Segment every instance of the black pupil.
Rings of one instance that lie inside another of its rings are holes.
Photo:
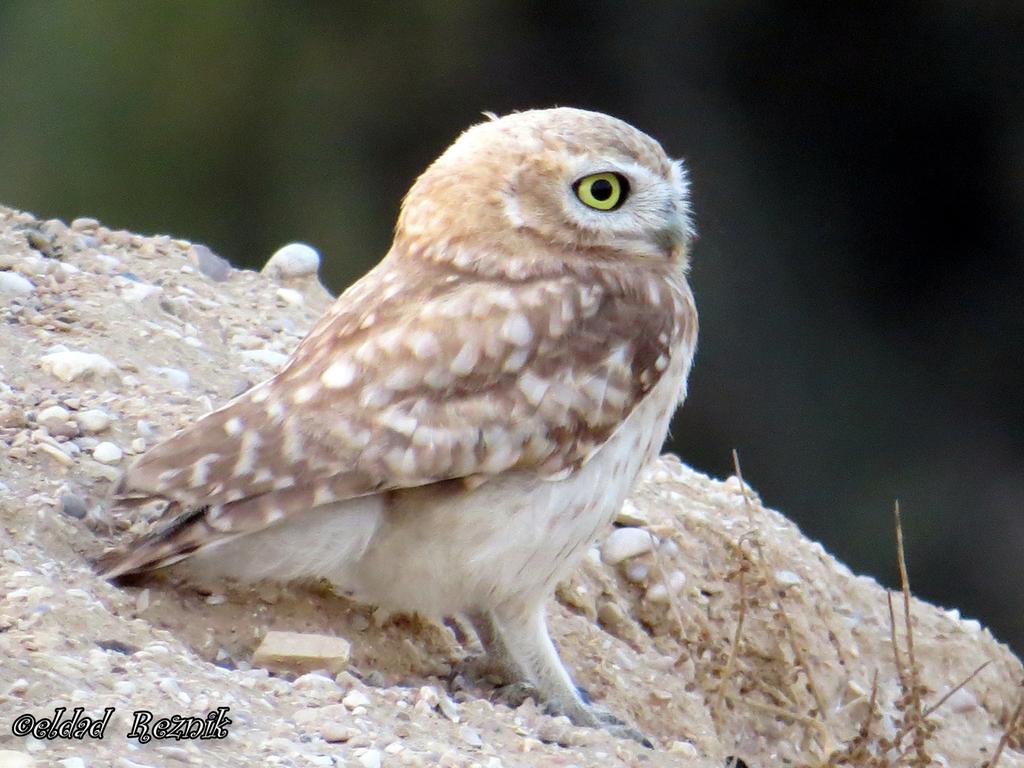
[[[609,200],[613,194],[613,185],[606,179],[597,179],[591,186],[591,194],[594,199],[603,202]]]

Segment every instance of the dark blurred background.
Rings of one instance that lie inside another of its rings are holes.
[[[731,473],[730,449],[738,448],[745,476],[765,498],[855,569],[896,585],[892,507],[897,497],[903,509],[912,584],[918,595],[985,621],[1000,638],[1024,652],[1024,107],[1024,2],[942,2],[864,4],[713,1],[671,4],[436,2],[338,4],[243,2],[7,2],[0,4],[0,201],[49,217],[96,216],[112,227],[172,234],[207,244],[234,263],[258,268],[279,245],[301,239],[321,250],[328,287],[339,291],[386,252],[401,196],[417,173],[483,112],[567,104],[608,111],[649,132],[690,165],[699,230],[692,279],[702,315],[701,341],[688,402],[675,423],[673,447],[688,462],[718,477]]]

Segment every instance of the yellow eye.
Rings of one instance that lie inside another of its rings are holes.
[[[627,179],[620,174],[612,172],[604,172],[586,176],[576,182],[573,187],[577,197],[581,202],[589,207],[602,211],[611,211],[620,207],[628,195],[629,187]]]

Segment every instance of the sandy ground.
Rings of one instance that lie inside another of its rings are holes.
[[[895,594],[896,654],[886,592],[871,579],[856,576],[734,478],[719,483],[666,456],[648,468],[610,538],[598,543],[549,607],[553,633],[564,660],[592,696],[650,736],[654,749],[545,715],[532,700],[507,702],[487,681],[465,671],[477,648],[471,633],[460,625],[434,626],[406,616],[387,616],[310,587],[197,590],[164,577],[122,589],[95,578],[87,560],[146,527],[146,520],[112,519],[103,501],[110,484],[133,456],[274,371],[331,299],[313,276],[286,278],[230,269],[187,241],[112,231],[91,220],[45,222],[0,207],[0,768],[19,766],[425,766],[723,766],[732,755],[748,766],[887,765],[983,766],[1005,741],[998,765],[1024,767],[1024,722],[1010,723],[1024,691],[1022,663],[977,623],[914,599],[911,607],[915,665],[910,665],[901,594]],[[271,673],[252,665],[252,653],[269,629],[337,635],[352,643],[351,661],[339,672]],[[150,741],[125,738],[135,710],[202,716],[225,705],[232,721],[224,739]],[[45,717],[61,706],[95,716],[116,708],[103,739],[54,740],[12,735],[19,715]]]

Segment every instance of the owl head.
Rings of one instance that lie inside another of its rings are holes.
[[[603,114],[568,107],[516,113],[472,126],[422,174],[407,195],[398,224],[397,239],[414,250],[427,249],[434,259],[458,259],[477,268],[509,264],[505,256],[533,254],[525,272],[533,273],[553,256],[593,261],[630,259],[685,263],[692,229],[686,172],[681,162],[670,160],[658,142],[624,122]]]

